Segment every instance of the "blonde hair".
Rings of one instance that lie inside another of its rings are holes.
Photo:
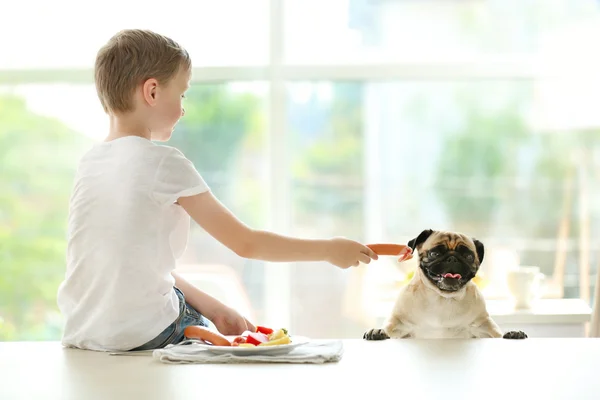
[[[132,99],[135,88],[149,78],[154,78],[165,84],[176,75],[180,68],[191,68],[191,60],[187,51],[172,39],[149,30],[133,29],[127,29],[117,33],[98,51],[95,64],[95,83],[98,96],[106,113],[128,112],[133,110],[133,104]]]

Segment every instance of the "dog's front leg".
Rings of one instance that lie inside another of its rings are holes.
[[[385,340],[390,338],[387,333],[382,329],[378,328],[374,328],[369,330],[363,334],[363,339],[372,341],[377,340]]]
[[[487,316],[476,328],[473,333],[474,338],[502,338],[502,332],[497,324],[496,324],[491,317]]]
[[[373,328],[363,334],[363,339],[368,340],[384,340],[392,338],[405,338],[410,337],[410,328],[398,318],[394,317],[387,322],[385,324],[383,328]]]
[[[488,316],[478,328],[477,333],[474,337],[481,338],[494,338],[517,339],[524,339],[528,337],[527,334],[521,331],[510,331],[503,334],[497,324]]]
[[[508,331],[510,332],[506,332],[502,337],[505,339],[524,339],[528,338],[527,334],[525,332],[521,331]]]

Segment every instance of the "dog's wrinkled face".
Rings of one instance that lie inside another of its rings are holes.
[[[484,245],[476,239],[468,237],[460,233],[441,231],[434,231],[429,229],[424,231],[417,237],[408,242],[408,246],[419,253],[420,268],[426,278],[442,292],[454,292],[460,290],[476,275],[484,256]]]

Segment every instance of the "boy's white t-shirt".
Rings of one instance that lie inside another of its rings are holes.
[[[153,339],[177,318],[179,313],[179,300],[173,288],[174,280],[171,274],[187,245],[190,217],[176,202],[179,197],[195,195],[210,189],[189,160],[176,148],[157,145],[146,139],[134,136],[129,136],[96,145],[84,155],[79,165],[70,202],[66,275],[58,290],[57,300],[59,308],[65,319],[64,333],[62,341],[65,346],[103,351],[130,350]]]

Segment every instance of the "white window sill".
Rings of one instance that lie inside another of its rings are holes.
[[[592,309],[586,302],[580,299],[539,299],[530,310],[515,310],[509,300],[490,300],[486,302],[488,311],[493,319],[499,324],[582,324],[591,320]]]
[[[592,309],[587,303],[579,299],[540,299],[530,310],[515,310],[509,300],[500,300],[490,299],[486,301],[488,311],[495,322],[500,325],[515,324],[550,324],[554,325],[571,324],[583,324],[591,320]],[[391,302],[380,303],[376,310],[376,317],[381,323],[386,318],[393,305]]]

